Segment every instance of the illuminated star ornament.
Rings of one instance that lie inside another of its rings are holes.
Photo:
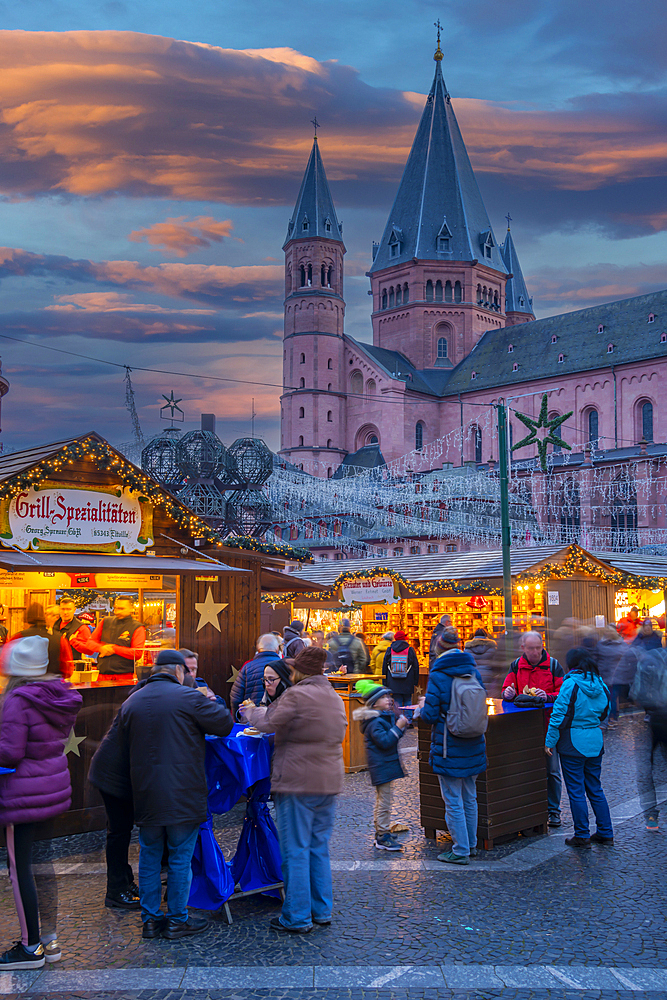
[[[184,412],[178,404],[182,401],[182,398],[176,399],[172,389],[169,396],[162,394],[162,397],[167,401],[164,405],[160,407],[160,416],[166,419],[171,419],[172,423],[175,419],[177,420],[184,421]],[[168,415],[163,412],[169,410],[169,414]],[[176,415],[180,413],[180,417]]]
[[[74,729],[72,728],[66,741],[64,747],[64,754],[66,755],[71,752],[80,758],[79,744],[83,742],[87,737],[79,737],[75,736]]]
[[[227,603],[216,603],[213,598],[210,585],[207,589],[206,597],[204,602],[195,603],[195,609],[200,616],[200,619],[196,631],[200,631],[205,625],[210,624],[219,631],[221,631],[218,616],[228,605]]]
[[[562,439],[557,431],[562,423],[572,416],[573,410],[563,415],[558,415],[549,420],[548,412],[547,393],[542,396],[542,403],[538,420],[526,415],[515,411],[516,415],[529,430],[529,434],[512,446],[511,450],[515,451],[531,444],[537,445],[542,471],[547,472],[546,456],[548,443],[571,451],[570,446]],[[545,433],[538,434],[539,430]]]

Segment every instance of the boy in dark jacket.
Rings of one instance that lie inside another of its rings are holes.
[[[356,689],[364,698],[365,706],[354,711],[354,720],[359,720],[361,731],[364,736],[369,770],[372,784],[377,792],[374,813],[375,835],[375,848],[394,852],[403,849],[390,832],[391,820],[392,787],[395,780],[405,776],[398,754],[398,744],[408,724],[408,720],[402,714],[397,720],[394,713],[392,694],[387,688],[368,680],[357,682]]]

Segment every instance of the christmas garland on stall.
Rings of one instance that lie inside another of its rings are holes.
[[[304,547],[294,547],[282,544],[262,542],[251,536],[232,536],[224,539],[223,544],[231,548],[243,549],[266,554],[281,556],[298,562],[314,562],[312,551]]]
[[[502,596],[502,588],[490,587],[486,581],[478,579],[461,583],[448,578],[420,583],[407,580],[403,575],[390,568],[376,567],[370,569],[359,571],[349,571],[341,573],[328,590],[315,592],[303,593],[292,592],[274,595],[268,594],[262,596],[262,602],[273,604],[288,604],[300,599],[326,602],[339,600],[338,590],[349,580],[366,579],[378,576],[390,577],[393,582],[403,586],[411,598],[419,598],[443,589],[459,596],[481,592],[491,596]]]
[[[590,560],[580,547],[576,545],[572,545],[562,566],[551,563],[545,564],[541,569],[534,573],[527,571],[518,574],[516,583],[543,582],[549,579],[569,579],[576,573],[581,573],[620,588],[638,589],[643,590],[665,589],[667,585],[667,577],[659,577],[635,574],[616,569],[608,569]]]

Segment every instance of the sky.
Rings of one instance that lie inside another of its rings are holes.
[[[487,0],[455,4],[416,0],[336,0],[178,2],[71,0],[0,1],[0,309],[0,355],[11,388],[2,403],[2,440],[5,452],[94,430],[118,446],[132,441],[132,427],[125,403],[125,366],[130,366],[140,427],[146,440],[160,432],[162,395],[173,391],[185,413],[184,430],[199,426],[200,412],[216,413],[218,434],[228,444],[254,429],[275,450],[279,444],[283,272],[282,243],[312,142],[311,118],[317,114],[321,150],[345,239],[346,330],[359,340],[372,340],[367,278],[372,242],[381,236],[432,78],[436,18],[442,20],[443,71],[496,235],[503,239],[506,212],[538,317],[667,287],[667,91],[666,6],[662,0],[640,0],[630,8],[616,0],[516,0],[501,11]]]

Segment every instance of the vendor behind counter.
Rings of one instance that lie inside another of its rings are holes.
[[[134,603],[127,597],[116,597],[113,614],[102,619],[93,632],[90,641],[93,650],[98,652],[97,667],[102,675],[120,675],[135,674],[135,664],[141,656],[146,642],[146,631],[143,625],[133,617]]]

